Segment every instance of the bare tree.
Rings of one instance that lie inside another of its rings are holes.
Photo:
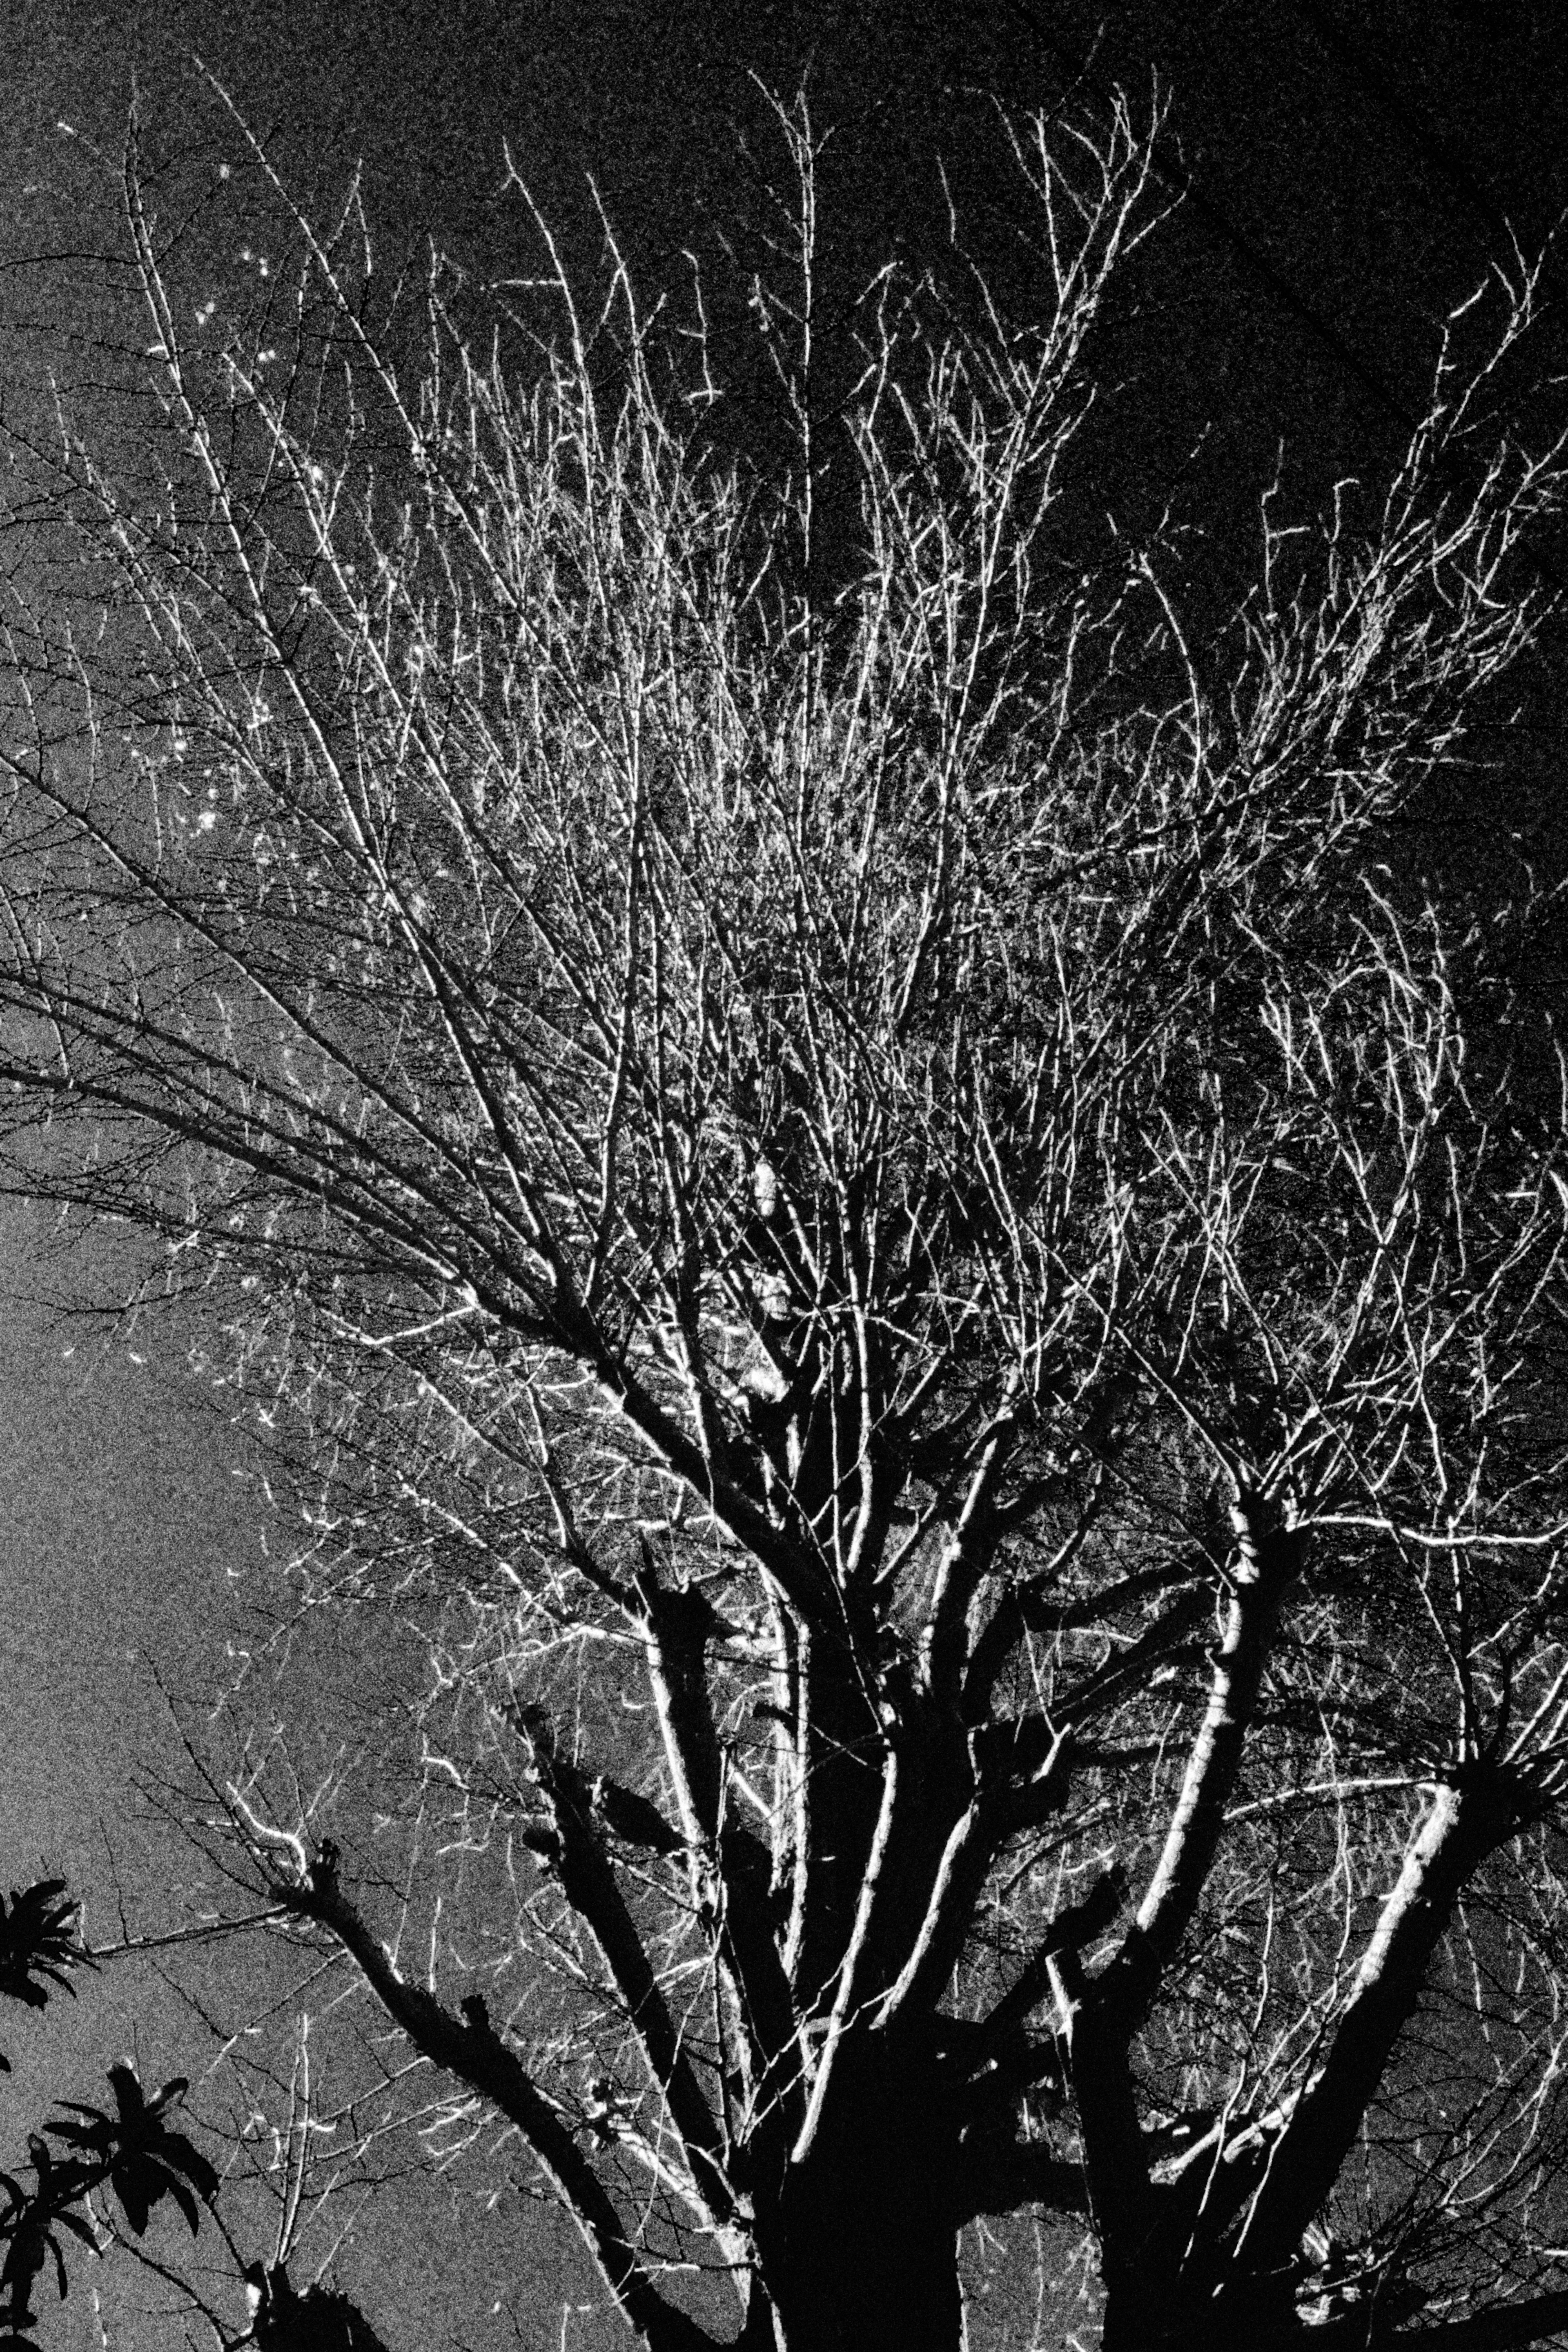
[[[395,1877],[257,1773],[216,1780],[227,1866],[298,1935],[341,1953],[463,2120],[500,2118],[575,2220],[629,2327],[652,2347],[957,2345],[960,2233],[979,2217],[1043,2210],[1094,2242],[1108,2348],[1294,2341],[1479,2352],[1568,2332],[1561,2192],[1568,1759],[1563,1097],[1555,1050],[1511,983],[1537,905],[1431,906],[1391,845],[1453,778],[1538,620],[1517,542],[1560,495],[1559,453],[1525,454],[1490,414],[1533,290],[1520,272],[1479,363],[1460,320],[1403,465],[1310,530],[1262,520],[1257,590],[1223,627],[1186,630],[1161,552],[1094,535],[1093,329],[1151,219],[1148,142],[1122,112],[1096,135],[1029,126],[1009,142],[1026,299],[996,299],[955,257],[939,284],[878,280],[846,341],[817,297],[810,126],[784,110],[799,203],[777,212],[751,305],[784,425],[735,457],[712,348],[695,325],[639,308],[616,251],[591,305],[556,257],[490,310],[447,269],[383,289],[353,199],[322,229],[293,209],[258,148],[197,206],[129,154],[125,224],[151,341],[127,424],[19,449],[10,596],[1,1054],[14,1183],[152,1232],[171,1293],[205,1287],[231,1375],[283,1400],[320,1486],[306,1573],[374,1633],[378,1600],[425,1612],[434,1669],[417,1968]],[[183,270],[213,205],[238,198],[266,285],[238,321]]]

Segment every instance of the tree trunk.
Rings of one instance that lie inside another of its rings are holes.
[[[957,2352],[963,2335],[957,2255],[956,2137],[929,2067],[900,2067],[895,2058],[861,2050],[841,2052],[828,2112],[804,2162],[791,2166],[771,2218],[757,2232],[780,2352]]]
[[[1183,2277],[1180,2271],[1152,2259],[1141,2273],[1131,2269],[1107,2282],[1099,2352],[1215,2352],[1215,2347],[1268,2347],[1268,2352],[1286,2352],[1292,2344],[1308,2347],[1317,2331],[1306,2328],[1299,2317],[1289,2279],[1240,2275],[1215,2294],[1212,2282]]]

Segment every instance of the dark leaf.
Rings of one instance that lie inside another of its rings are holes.
[[[146,2111],[146,2099],[135,2070],[128,2062],[122,2061],[111,2065],[108,2071],[109,2079],[116,2095],[122,2124],[134,2124]],[[159,2105],[173,2092],[184,2090],[185,2084],[183,2079],[179,2079],[159,2095]]]
[[[219,2174],[207,2158],[183,2135],[163,2134],[158,2144],[158,2151],[163,2161],[191,2182],[199,2196],[205,2201],[216,2198],[220,2185]]]
[[[132,2231],[138,2236],[144,2234],[153,2205],[161,2190],[163,2184],[154,2170],[143,2160],[117,2167],[110,2177],[110,2184]]]
[[[97,2232],[90,2222],[81,2214],[67,2210],[56,2210],[53,2219],[54,2225],[68,2231],[90,2251],[96,2253],[100,2250]]]
[[[50,1878],[21,1890],[12,1889],[9,1913],[0,1896],[0,1992],[30,2007],[41,2009],[47,2004],[49,1985],[58,1985],[75,1994],[66,1971],[87,1961],[75,1931],[79,1906],[67,1895],[65,1881]]]
[[[193,2234],[199,2230],[200,2210],[187,2183],[171,2168],[165,2168],[161,2192],[171,2196],[186,2220]]]

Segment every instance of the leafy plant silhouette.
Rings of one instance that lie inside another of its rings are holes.
[[[47,1879],[11,1893],[9,1912],[0,1895],[0,1993],[39,2011],[47,2005],[51,1984],[76,1995],[68,1973],[69,1968],[89,1961],[76,1936],[77,1906],[60,1879]],[[10,2071],[10,2060],[0,2052],[0,2069]]]
[[[195,2232],[203,2204],[216,2194],[219,2179],[211,2164],[188,2138],[170,2128],[168,2118],[187,2087],[184,2078],[174,2078],[149,2099],[132,2063],[121,2059],[107,2070],[114,2102],[112,2110],[69,2100],[27,2141],[31,2179],[0,2169],[0,2352],[35,2352],[33,2288],[51,2261],[61,2299],[68,2292],[65,2240],[71,2237],[96,2253],[100,2241],[89,2202],[95,2190],[110,2189],[136,2235],[144,2233],[153,2210],[164,2197],[171,2197]],[[31,2009],[43,2010],[55,1988],[75,1993],[69,1972],[93,1962],[78,1937],[78,1907],[62,1880],[49,1877],[0,1898],[0,1994]],[[0,2053],[0,2067],[9,2071],[10,2061]]]
[[[44,2129],[67,2153],[57,2154],[41,2136],[29,2137],[33,2184],[0,2171],[6,2203],[0,2214],[0,2242],[5,2242],[0,2287],[0,2352],[37,2351],[26,2331],[34,2326],[33,2284],[52,2257],[60,2298],[68,2291],[62,2231],[96,2252],[100,2244],[88,2201],[97,2189],[111,2190],[133,2232],[142,2235],[156,2205],[171,2197],[195,2232],[199,2227],[201,2206],[217,2193],[218,2176],[207,2158],[183,2135],[170,2129],[166,2118],[187,2089],[185,2078],[174,2077],[149,2099],[130,2061],[121,2060],[107,2070],[116,2103],[114,2111],[65,2100]]]
[[[109,2241],[91,2208],[95,2193],[111,2194],[134,2236],[142,2237],[162,2200],[171,2200],[195,2235],[221,2183],[208,2158],[173,2123],[189,2085],[178,2075],[150,2095],[131,2060],[123,2057],[107,2069],[112,2105],[60,2099],[41,2129],[27,2136],[28,2165],[16,2173],[0,2169],[0,2352],[39,2352],[33,2290],[51,2266],[61,2301],[68,2294],[68,2240],[100,2254]],[[48,1878],[0,1898],[0,1995],[41,2011],[57,1987],[75,1995],[71,1971],[97,1964],[79,1936],[79,1908],[62,1880]],[[382,2352],[381,2340],[351,2300],[316,2283],[301,2294],[292,2287],[280,2259],[270,2265],[252,2264],[245,2274],[253,2297],[249,2342],[293,2352]]]

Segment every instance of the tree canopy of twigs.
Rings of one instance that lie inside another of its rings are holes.
[[[771,424],[735,431],[700,299],[645,307],[614,245],[591,298],[534,222],[540,271],[487,297],[442,267],[384,284],[355,203],[312,226],[252,142],[222,186],[158,177],[133,136],[122,193],[135,334],[113,419],[16,436],[6,635],[0,1066],[11,1183],[149,1233],[169,1292],[207,1297],[215,1355],[289,1417],[317,1489],[307,1575],[345,1612],[392,1596],[426,1612],[444,1731],[430,1742],[418,1964],[386,1871],[253,1778],[212,1782],[226,1865],[297,1935],[343,1955],[391,2030],[571,2212],[628,2328],[654,2352],[958,2345],[963,2233],[984,2218],[1039,2211],[1093,2250],[1101,2342],[1139,2352],[1225,2341],[1477,2352],[1563,2333],[1568,1713],[1563,1097],[1553,1045],[1511,990],[1532,904],[1434,905],[1395,860],[1401,824],[1450,788],[1540,618],[1521,541],[1560,499],[1559,452],[1524,449],[1493,410],[1534,290],[1523,269],[1454,323],[1404,464],[1309,528],[1261,514],[1255,591],[1225,626],[1188,629],[1161,554],[1097,523],[1115,490],[1092,467],[1096,320],[1152,222],[1149,138],[1131,116],[997,131],[1017,239],[1005,308],[956,251],[930,281],[883,275],[849,320],[821,311],[809,119],[775,110],[787,180],[749,302]],[[239,310],[198,281],[213,206],[247,205],[259,291]],[[435,1898],[461,1862],[463,1927]]]

